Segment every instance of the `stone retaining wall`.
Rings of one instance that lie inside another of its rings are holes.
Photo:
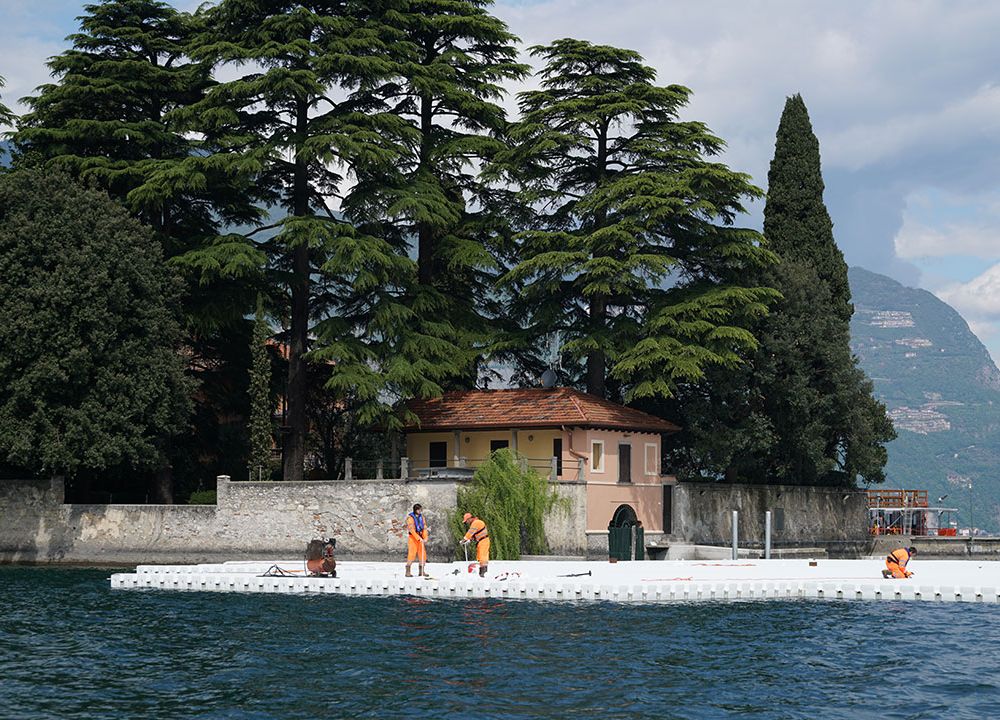
[[[339,556],[360,559],[395,559],[405,553],[404,521],[414,502],[423,504],[430,530],[429,555],[431,560],[453,559],[454,545],[445,526],[447,513],[455,507],[458,482],[451,480],[370,480],[307,482],[233,482],[224,477],[219,479],[217,506],[153,505],[64,505],[62,480],[45,481],[33,480],[0,481],[0,562],[63,562],[123,564],[170,562],[198,562],[228,559],[300,557],[308,540],[320,537],[337,537]],[[551,550],[560,555],[582,555],[585,551],[585,519],[584,484],[560,483],[559,492],[569,500],[570,510],[554,512],[546,527]]]
[[[824,547],[833,555],[857,556],[866,552],[870,541],[867,525],[867,502],[865,492],[823,487],[776,485],[744,485],[704,482],[682,482],[675,487],[673,505],[673,535],[691,544],[731,546],[732,532],[732,510],[738,511],[738,534],[740,548],[763,548],[765,533],[765,510],[772,513],[772,547]]]
[[[405,553],[404,518],[414,502],[423,504],[431,533],[429,556],[432,561],[453,559],[455,547],[445,526],[446,516],[455,506],[459,480],[405,480],[395,479],[309,482],[236,482],[219,478],[217,506],[108,505],[64,505],[62,480],[0,481],[0,562],[47,562],[123,564],[177,562],[206,562],[233,559],[299,558],[310,538],[337,537],[339,557],[355,559],[398,559]],[[738,510],[741,548],[762,548],[764,510],[775,512],[772,547],[825,547],[832,555],[863,555],[869,550],[864,494],[833,489],[791,486],[745,486],[714,483],[680,483],[674,488],[672,508],[673,532],[667,536],[647,533],[646,541],[664,548],[671,544],[727,546],[731,540],[731,510]],[[607,557],[607,533],[586,531],[586,484],[569,482],[556,485],[570,507],[553,512],[545,525],[551,553],[563,556]]]

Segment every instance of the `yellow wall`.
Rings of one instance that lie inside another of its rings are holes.
[[[517,452],[528,459],[530,465],[547,477],[550,472],[554,438],[564,436],[559,429],[521,429],[517,431]],[[508,430],[460,432],[458,456],[465,458],[465,464],[471,468],[481,464],[489,457],[491,440],[506,440],[509,447],[514,448],[512,431]],[[407,451],[411,468],[425,468],[429,466],[429,443],[434,442],[448,442],[448,465],[453,467],[455,454],[455,432],[409,432],[406,439]],[[563,439],[563,474],[572,470],[575,478],[575,463],[567,451],[567,440]]]
[[[411,469],[424,468],[429,467],[429,443],[443,441],[448,442],[448,464],[452,465],[452,459],[454,452],[454,434],[450,432],[436,432],[432,433],[411,433],[407,435],[407,455]]]

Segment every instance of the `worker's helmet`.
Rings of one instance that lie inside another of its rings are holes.
[[[463,523],[468,523],[472,520],[473,516],[469,513],[465,513],[463,516]]]
[[[907,551],[910,555],[912,555],[917,553],[917,548],[913,547],[909,547],[908,546]]]

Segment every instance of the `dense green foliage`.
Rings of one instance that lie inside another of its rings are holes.
[[[217,503],[217,490],[199,490],[191,493],[188,498],[188,504],[193,505],[213,505]]]
[[[458,489],[456,510],[449,516],[449,528],[456,545],[468,530],[461,517],[467,512],[482,519],[487,525],[490,538],[492,559],[507,560],[518,560],[522,554],[544,554],[547,548],[544,533],[544,526],[546,515],[565,506],[548,481],[507,448],[494,452],[486,462],[476,469],[472,483]]]
[[[779,130],[762,235],[739,225],[745,203],[762,195],[747,176],[717,161],[725,143],[700,122],[680,120],[691,91],[678,85],[658,85],[654,71],[634,51],[565,38],[530,50],[541,65],[537,87],[519,95],[520,117],[508,119],[502,105],[509,84],[526,78],[515,38],[485,0],[220,0],[186,14],[159,0],[104,0],[86,6],[70,48],[50,60],[54,80],[40,89],[14,135],[21,168],[60,169],[105,192],[146,226],[182,279],[183,347],[163,343],[186,362],[194,419],[185,434],[165,420],[149,428],[161,464],[184,476],[183,497],[213,476],[269,464],[272,435],[282,440],[283,478],[339,477],[348,456],[362,474],[374,473],[406,416],[405,400],[481,385],[506,362],[520,382],[534,382],[554,341],[568,383],[616,400],[634,402],[684,428],[669,445],[681,473],[783,482],[878,481],[891,429],[847,346],[851,307],[846,272],[823,201],[818,146],[800,97],[789,99]],[[277,342],[272,361],[285,378],[269,381],[265,336]],[[140,463],[139,455],[122,452],[87,465]],[[277,395],[282,395],[282,428],[271,428]],[[264,299],[252,323],[254,297]]]
[[[203,100],[177,115],[188,129],[204,134],[212,148],[211,162],[224,168],[227,173],[252,179],[248,200],[274,208],[277,219],[246,234],[221,236],[209,247],[184,257],[187,265],[210,275],[263,275],[275,301],[274,313],[288,319],[287,421],[283,475],[291,481],[303,477],[308,427],[306,355],[315,323],[322,318],[336,318],[333,325],[346,332],[350,327],[349,314],[362,315],[374,326],[370,333],[392,332],[400,316],[391,302],[379,303],[405,282],[409,261],[383,237],[374,235],[335,212],[338,204],[347,205],[348,177],[368,173],[383,174],[398,161],[401,126],[397,116],[384,111],[370,89],[387,81],[395,65],[388,61],[396,36],[384,16],[390,9],[377,4],[323,0],[308,2],[267,2],[248,0],[224,0],[204,15],[204,30],[191,45],[192,56],[209,63],[244,67],[244,75],[211,88]],[[356,382],[364,378],[367,367],[363,357],[356,362],[345,354],[339,357],[339,372]],[[261,229],[276,229],[272,236],[257,242],[252,236]]]
[[[813,132],[807,109],[801,96],[797,94],[787,99],[779,124],[774,155],[769,168],[767,199],[764,214],[764,234],[771,248],[786,262],[794,262],[809,266],[828,287],[831,297],[824,310],[833,313],[843,323],[849,322],[852,312],[847,264],[833,237],[833,225],[823,199],[824,185],[820,164],[819,142]]]
[[[106,0],[85,6],[79,31],[68,38],[73,47],[50,59],[48,65],[56,82],[40,86],[37,96],[26,99],[31,111],[21,118],[14,139],[27,162],[41,161],[76,177],[95,182],[128,207],[136,217],[160,232],[168,255],[185,250],[212,232],[219,220],[245,221],[246,209],[227,202],[231,190],[224,175],[195,155],[199,145],[170,120],[170,113],[198,101],[212,84],[210,65],[187,59],[188,44],[198,26],[194,18],[156,0]],[[198,182],[186,182],[176,174],[176,164],[191,164],[199,175]]]
[[[64,175],[34,170],[0,174],[0,273],[4,279],[0,293],[0,342],[5,350],[0,357],[0,450],[7,462],[39,472],[73,474],[127,463],[136,468],[158,470],[166,466],[168,440],[185,429],[190,409],[190,383],[186,380],[180,353],[181,335],[176,315],[177,283],[163,263],[162,251],[151,234],[101,191],[83,188]]]
[[[499,137],[507,119],[497,101],[505,94],[500,82],[523,77],[526,68],[516,62],[515,39],[502,22],[485,11],[490,2],[459,0],[411,0],[395,7],[392,24],[401,33],[386,60],[391,61],[393,78],[372,94],[397,123],[385,129],[395,133],[397,154],[394,164],[365,167],[343,205],[346,216],[391,243],[395,251],[396,275],[359,275],[354,291],[337,316],[320,325],[316,357],[336,363],[330,388],[358,398],[363,421],[398,426],[392,406],[409,397],[438,395],[443,388],[468,388],[474,384],[484,355],[493,339],[492,327],[505,315],[492,286],[500,268],[498,238],[507,222],[497,208],[497,193],[480,178],[479,166],[505,147]]]
[[[272,418],[274,405],[271,394],[271,362],[266,342],[271,338],[270,327],[265,316],[262,299],[258,299],[251,350],[252,364],[250,372],[250,420],[249,424],[250,446],[248,469],[250,479],[270,479],[271,452],[273,444]]]
[[[72,46],[48,62],[55,81],[40,87],[37,96],[27,100],[31,111],[21,119],[14,137],[20,166],[42,163],[105,189],[138,219],[153,228],[169,259],[205,246],[223,224],[245,222],[257,214],[238,191],[240,178],[225,172],[206,155],[205,144],[183,130],[171,115],[199,100],[212,84],[210,65],[190,60],[187,47],[199,27],[197,19],[157,0],[106,0],[86,6],[79,31],[68,38]],[[246,441],[236,437],[236,422],[246,415],[246,354],[249,325],[243,316],[252,308],[253,288],[246,283],[216,276],[209,282],[189,270],[181,296],[189,374],[196,382],[194,422],[190,433],[174,442],[172,462],[182,488],[197,485],[219,473],[231,473],[233,463],[245,463]]]
[[[633,51],[566,39],[531,50],[546,63],[540,73],[542,88],[519,95],[523,119],[510,130],[515,146],[495,169],[503,179],[521,187],[524,203],[535,209],[519,236],[518,263],[504,278],[520,311],[528,320],[522,331],[525,344],[537,346],[541,337],[559,331],[567,338],[562,350],[572,361],[585,361],[584,380],[589,393],[605,396],[607,377],[624,387],[626,398],[669,397],[680,382],[699,380],[708,366],[736,367],[740,351],[756,345],[745,325],[763,313],[773,292],[736,281],[746,270],[759,268],[771,259],[757,232],[731,225],[744,210],[741,202],[761,195],[747,177],[707,158],[720,153],[724,143],[699,122],[681,122],[677,116],[691,94],[684,86],[655,86],[655,72]]]
[[[759,346],[736,372],[714,373],[699,387],[685,388],[674,410],[684,430],[671,452],[683,475],[715,474],[734,480],[796,484],[838,484],[853,486],[859,477],[867,482],[883,482],[887,442],[896,437],[884,405],[873,397],[873,384],[858,367],[850,349],[849,321],[852,311],[846,264],[834,241],[830,219],[823,202],[819,147],[801,97],[788,98],[778,130],[765,211],[765,234],[782,262],[763,271],[759,280],[782,294],[772,313],[752,326]]]

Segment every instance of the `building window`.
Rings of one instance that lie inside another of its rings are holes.
[[[593,472],[604,473],[604,441],[592,441],[591,456],[591,464]]]
[[[658,475],[658,460],[657,443],[645,443],[645,475]]]
[[[495,452],[501,449],[509,448],[509,440],[490,440],[490,453],[491,455]]]
[[[447,441],[429,442],[429,467],[434,468],[443,468],[447,467]]]
[[[553,448],[552,453],[556,460],[556,473],[557,477],[562,475],[563,470],[562,467],[562,438],[553,438]]]

